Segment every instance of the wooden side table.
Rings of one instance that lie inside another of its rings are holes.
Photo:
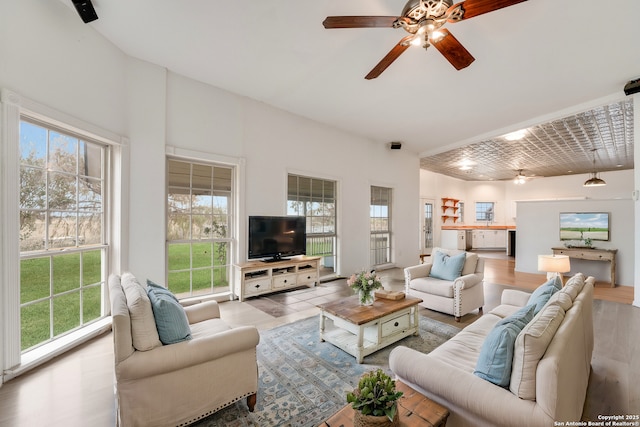
[[[396,389],[404,393],[398,402],[399,419],[401,427],[444,427],[450,412],[444,407],[426,397],[400,381],[396,381]],[[349,403],[342,409],[320,425],[320,427],[353,427],[353,421],[354,411]]]

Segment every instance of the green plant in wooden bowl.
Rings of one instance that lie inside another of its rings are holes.
[[[347,402],[352,404],[353,409],[355,410],[354,419],[354,426],[394,426],[398,425],[398,418],[397,401],[404,393],[396,391],[395,382],[383,370],[379,369],[366,373],[360,378],[358,386],[351,392],[347,393]]]

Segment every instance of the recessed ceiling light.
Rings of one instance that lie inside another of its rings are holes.
[[[504,135],[504,138],[508,141],[515,141],[523,139],[526,135],[527,133],[526,129],[523,129]]]

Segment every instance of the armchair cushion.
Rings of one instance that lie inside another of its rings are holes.
[[[148,281],[148,287],[147,291],[151,304],[160,341],[165,345],[172,344],[191,339],[191,332],[186,314],[184,309],[173,294],[165,288]]]
[[[454,298],[454,291],[453,282],[437,280],[432,279],[424,277],[420,277],[412,280],[410,287],[415,290],[433,295],[437,295],[449,298]]]
[[[430,273],[430,277],[437,278],[437,279],[453,281],[460,276],[466,260],[466,253],[462,252],[462,253],[451,256],[439,251],[432,254],[432,267]]]
[[[126,297],[127,307],[129,311],[131,320],[131,330],[133,347],[139,351],[148,351],[154,348],[162,345],[157,331],[150,300],[144,287],[137,280],[133,274],[125,272],[122,276],[122,287]]]

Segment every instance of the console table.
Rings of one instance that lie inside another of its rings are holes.
[[[617,249],[605,249],[583,248],[576,247],[576,248],[557,248],[552,248],[554,255],[565,255],[571,258],[598,261],[603,261],[610,262],[610,277],[611,287],[615,287],[616,281],[615,273],[616,267],[616,257]]]

